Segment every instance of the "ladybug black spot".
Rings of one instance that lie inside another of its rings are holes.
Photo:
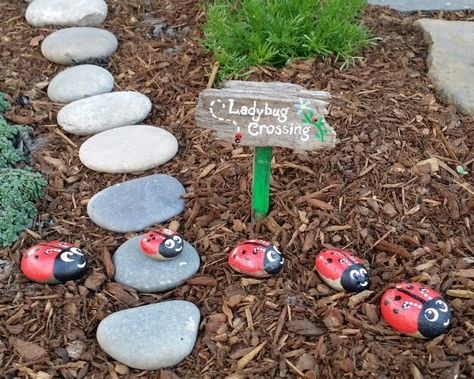
[[[387,305],[391,302],[390,301],[389,299],[385,299],[384,302],[385,305]]]
[[[414,286],[412,285],[408,285],[406,288],[410,290],[414,288]]]
[[[244,255],[248,252],[244,250],[243,250],[242,253],[242,255]]]
[[[237,258],[237,254],[234,254],[233,257],[233,259],[236,259]]]
[[[36,258],[34,259],[39,259],[39,256],[37,255],[33,256]]]
[[[399,312],[399,310],[397,309],[393,309],[393,313],[396,314],[400,313]]]
[[[327,261],[328,263],[332,263],[334,261],[330,258],[328,258]]]
[[[398,296],[398,295],[394,297],[395,302],[396,301],[400,301],[401,300],[401,296]]]

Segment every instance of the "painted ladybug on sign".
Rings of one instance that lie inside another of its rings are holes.
[[[381,313],[385,320],[395,329],[402,333],[421,338],[434,338],[446,332],[449,328],[452,320],[451,311],[446,300],[440,294],[434,290],[418,283],[403,283],[396,284],[395,288],[388,289],[383,295],[381,299]]]
[[[277,248],[268,242],[260,240],[245,240],[230,252],[228,259],[229,264],[235,271],[255,277],[267,277],[276,275],[282,270],[284,262],[284,256]]]
[[[33,246],[24,252],[21,261],[21,269],[24,275],[30,279],[37,282],[51,284],[64,283],[70,280],[80,279],[85,273],[87,269],[87,262],[84,254],[82,250],[67,242],[53,241],[48,242],[42,242]]]
[[[353,255],[348,251],[333,249],[320,252],[315,259],[315,269],[323,280],[332,288],[340,291],[357,292],[362,292],[370,287],[370,280],[368,272],[361,259]]]
[[[184,244],[183,239],[177,232],[167,229],[156,229],[145,234],[140,241],[140,247],[149,257],[160,260],[165,260],[174,258],[183,252]]]

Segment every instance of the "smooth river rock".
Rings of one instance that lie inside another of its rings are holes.
[[[137,92],[127,91],[121,92],[114,92],[90,97],[73,102],[65,106],[58,112],[57,119],[58,124],[66,131],[72,134],[81,135],[88,135],[123,126],[132,125],[143,121],[148,115],[151,110],[152,106],[151,102],[147,96]]]
[[[97,331],[97,340],[102,349],[114,359],[130,367],[145,370],[154,370],[164,367],[175,366],[191,353],[195,344],[200,320],[200,313],[198,308],[192,303],[180,300],[173,300],[124,310],[111,314],[100,322]]]
[[[92,197],[88,202],[87,211],[93,222],[105,229],[116,232],[124,233],[134,231],[140,231],[155,224],[162,223],[181,213],[184,208],[184,201],[182,197],[186,192],[181,183],[173,177],[167,175],[159,174],[131,180],[114,185],[101,191]]]
[[[106,30],[90,27],[71,27],[54,32],[45,38],[41,46],[42,54],[49,60],[58,64],[69,65],[75,63],[81,63],[93,59],[104,59],[110,57],[116,50],[118,46],[117,38],[110,32]],[[35,4],[37,0],[31,4]]]
[[[118,248],[113,257],[113,261],[115,266],[115,281],[126,285],[142,292],[163,292],[177,287],[191,277],[199,270],[200,264],[200,259],[198,254],[191,244],[185,241],[183,250],[179,255],[172,259],[164,261],[153,259],[146,255],[140,248],[140,241],[143,237],[143,234],[127,241]]]
[[[369,0],[368,3],[374,5],[387,6],[393,9],[404,12],[427,11],[436,11],[443,10],[448,11],[459,10],[474,9],[474,0],[452,0],[448,1],[444,0]]]
[[[420,19],[414,23],[423,30],[426,42],[430,45],[429,50],[429,55],[427,61],[429,70],[428,75],[432,81],[439,97],[443,100],[454,103],[460,112],[469,114],[474,116],[474,23],[465,21],[449,21],[430,19]]]
[[[116,128],[94,135],[83,143],[79,151],[79,157],[83,164],[89,168],[96,171],[110,173],[129,173],[141,171],[149,169],[165,163],[171,159],[176,155],[178,148],[178,144],[176,139],[172,134],[165,130],[158,127],[143,125],[135,125]]]
[[[39,27],[47,25],[64,26],[96,26],[102,23],[105,19],[107,15],[107,4],[102,0],[36,0],[28,6],[25,16],[28,23],[35,27]]]
[[[95,65],[85,64],[68,68],[56,75],[49,84],[47,93],[50,100],[54,102],[68,103],[88,97],[101,94],[107,93],[112,91],[114,86],[114,77],[105,69]]]

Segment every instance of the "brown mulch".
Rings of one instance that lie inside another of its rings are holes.
[[[173,161],[140,175],[108,175],[87,170],[78,159],[78,147],[86,138],[62,134],[54,119],[60,105],[48,102],[44,86],[62,68],[41,57],[39,42],[51,29],[29,27],[22,17],[26,3],[0,0],[0,90],[16,98],[20,95],[30,96],[32,106],[16,106],[8,113],[13,122],[34,124],[36,139],[35,165],[48,179],[47,195],[39,206],[39,218],[12,248],[0,250],[0,258],[19,262],[21,251],[42,239],[60,239],[75,242],[85,249],[92,266],[87,277],[77,283],[49,286],[29,282],[16,268],[12,275],[0,281],[0,373],[2,377],[43,378],[38,372],[65,378],[225,378],[273,378],[277,377],[334,378],[348,377],[407,378],[465,378],[474,376],[474,274],[472,268],[474,253],[474,182],[471,175],[462,178],[453,171],[462,162],[474,173],[474,121],[438,99],[427,77],[426,54],[421,33],[411,26],[417,15],[407,16],[380,8],[369,8],[364,20],[383,41],[367,51],[365,61],[343,72],[331,61],[295,63],[283,70],[259,69],[251,76],[254,80],[294,82],[311,89],[329,90],[334,96],[329,119],[341,141],[333,152],[313,153],[274,149],[271,214],[257,225],[250,220],[252,150],[218,141],[194,125],[193,111],[198,93],[205,87],[214,61],[199,48],[199,25],[205,18],[196,1],[109,0],[110,14],[104,26],[119,37],[119,49],[107,65],[116,78],[116,89],[138,90],[150,96],[155,107],[147,123],[164,127],[178,138],[180,149]],[[185,212],[174,221],[185,238],[196,246],[203,260],[199,274],[183,286],[163,294],[142,294],[114,283],[108,262],[115,249],[134,234],[122,235],[101,230],[87,218],[86,203],[95,193],[112,184],[151,173],[167,173],[181,180],[188,192]],[[99,321],[114,311],[167,299],[185,299],[198,305],[202,314],[201,329],[193,353],[177,367],[151,373],[128,369],[102,352],[94,337]],[[453,327],[448,333],[429,342],[398,335],[380,317],[378,303],[388,284],[404,280],[418,280],[446,294],[454,313]],[[314,253],[327,246],[348,247],[369,262],[373,284],[366,298],[336,292],[325,286],[312,269]],[[246,278],[231,271],[225,262],[229,249],[248,236],[273,240],[288,256],[284,273],[267,281]],[[434,18],[473,20],[473,12],[434,14]],[[175,29],[162,36],[152,37],[153,24],[161,21]]]

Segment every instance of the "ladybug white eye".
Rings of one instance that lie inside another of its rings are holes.
[[[76,247],[71,247],[69,250],[74,254],[81,255],[79,256],[84,256],[83,252],[78,248]]]
[[[439,306],[439,310],[444,313],[446,313],[448,311],[448,307],[446,303],[445,302],[441,300],[437,300],[435,304]]]
[[[268,261],[272,262],[272,263],[277,261],[279,257],[279,254],[275,251],[271,250],[267,252],[267,257]]]
[[[359,273],[363,276],[367,276],[367,270],[363,268],[362,267],[359,271]]]
[[[60,259],[65,262],[69,263],[74,261],[73,257],[75,254],[71,251],[65,251],[67,252],[63,252],[60,256]]]
[[[181,237],[177,236],[175,236],[174,235],[173,240],[177,242],[175,243],[181,243],[182,241]]]
[[[340,265],[341,264],[345,264],[346,263],[346,259],[342,258],[340,259],[339,260]]]
[[[424,313],[426,319],[431,322],[435,322],[438,320],[439,316],[439,314],[437,310],[433,308],[428,308]]]
[[[355,280],[359,279],[359,276],[360,274],[358,270],[352,270],[351,269],[350,274],[351,279]]]
[[[171,239],[169,239],[165,241],[165,246],[170,249],[174,248],[175,244],[175,242]]]

